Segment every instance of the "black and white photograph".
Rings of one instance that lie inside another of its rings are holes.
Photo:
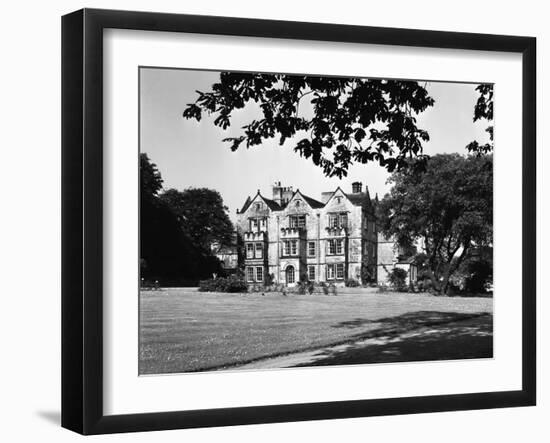
[[[323,366],[361,365],[493,358],[493,295],[493,242],[493,171],[494,85],[489,83],[446,82],[428,79],[360,78],[301,73],[219,71],[155,66],[139,66],[139,206],[139,376],[211,371],[266,370]]]

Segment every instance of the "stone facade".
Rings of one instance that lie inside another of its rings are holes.
[[[238,214],[237,229],[244,241],[245,277],[250,284],[259,284],[270,282],[292,286],[301,281],[327,282],[342,286],[348,278],[363,283],[377,282],[378,236],[373,204],[367,189],[363,192],[361,183],[354,183],[350,194],[339,188],[332,192],[323,193],[321,202],[289,187],[283,187],[279,182],[274,185],[271,199],[264,197],[259,190],[253,198],[248,198]]]
[[[400,248],[392,238],[388,238],[379,232],[377,241],[378,255],[377,272],[378,284],[389,284],[389,275],[393,268],[399,268],[404,269],[407,273],[407,285],[417,281],[417,268],[412,259],[410,254]]]

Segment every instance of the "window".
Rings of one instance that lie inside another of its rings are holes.
[[[262,231],[266,231],[267,229],[267,218],[263,217],[261,218],[250,218],[249,221],[249,231],[256,232]]]
[[[344,253],[343,247],[344,243],[343,244],[343,239],[329,239],[327,245],[327,254],[330,255],[340,255]]]
[[[253,282],[254,280],[254,268],[252,267],[248,267],[246,268],[247,272],[247,281],[249,282]]]
[[[295,206],[298,207],[300,207],[301,203],[301,200],[296,200],[295,202]]]
[[[316,274],[315,270],[315,266],[308,266],[308,277],[309,281],[315,281]]]
[[[336,240],[336,254],[343,254],[343,240]]]
[[[256,281],[259,282],[263,282],[263,267],[256,267]]]
[[[254,258],[254,244],[252,243],[247,243],[246,248],[246,255],[247,259],[250,259]]]
[[[327,280],[334,280],[335,276],[335,265],[333,264],[328,264],[326,270],[326,276]]]
[[[289,227],[292,228],[305,228],[306,224],[306,216],[304,215],[297,215],[295,216],[290,216],[289,219]]]
[[[343,263],[340,263],[336,264],[336,279],[344,279],[344,265]]]
[[[347,227],[348,219],[348,217],[347,213],[331,213],[333,214],[329,214],[328,222],[328,226],[331,228],[340,227]]]
[[[261,243],[256,243],[255,247],[256,249],[256,253],[255,257],[258,258],[263,258],[263,244]]]
[[[313,257],[316,255],[316,246],[315,242],[308,242],[308,256]]]
[[[285,240],[283,243],[283,253],[282,251],[283,256],[299,255],[298,254],[298,241],[296,240]]]
[[[283,244],[283,255],[286,256],[290,255],[290,241],[284,241]]]
[[[255,208],[258,212],[259,211],[261,210],[263,205],[261,204],[263,203],[259,202],[255,204]]]

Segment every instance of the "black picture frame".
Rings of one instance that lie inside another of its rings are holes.
[[[83,434],[95,434],[342,418],[524,406],[535,405],[536,399],[536,107],[536,38],[524,37],[386,28],[173,14],[83,9],[64,16],[62,20],[62,426]],[[514,391],[492,392],[298,404],[291,404],[107,416],[103,412],[102,274],[103,264],[103,148],[102,144],[103,130],[103,30],[108,28],[309,40],[508,52],[522,55],[522,245],[522,389]]]

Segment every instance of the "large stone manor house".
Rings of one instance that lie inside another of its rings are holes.
[[[237,230],[244,242],[244,269],[246,281],[250,284],[260,284],[268,282],[293,286],[299,281],[327,282],[342,286],[349,278],[363,284],[379,282],[387,278],[387,273],[395,266],[404,267],[409,273],[409,281],[415,277],[411,264],[401,259],[394,243],[379,235],[375,215],[375,202],[371,199],[368,189],[363,190],[360,182],[352,183],[351,193],[346,193],[339,187],[331,192],[323,192],[320,201],[307,196],[297,189],[282,186],[279,181],[272,187],[272,198],[267,198],[258,190],[254,197],[248,197],[241,210],[237,211]]]

